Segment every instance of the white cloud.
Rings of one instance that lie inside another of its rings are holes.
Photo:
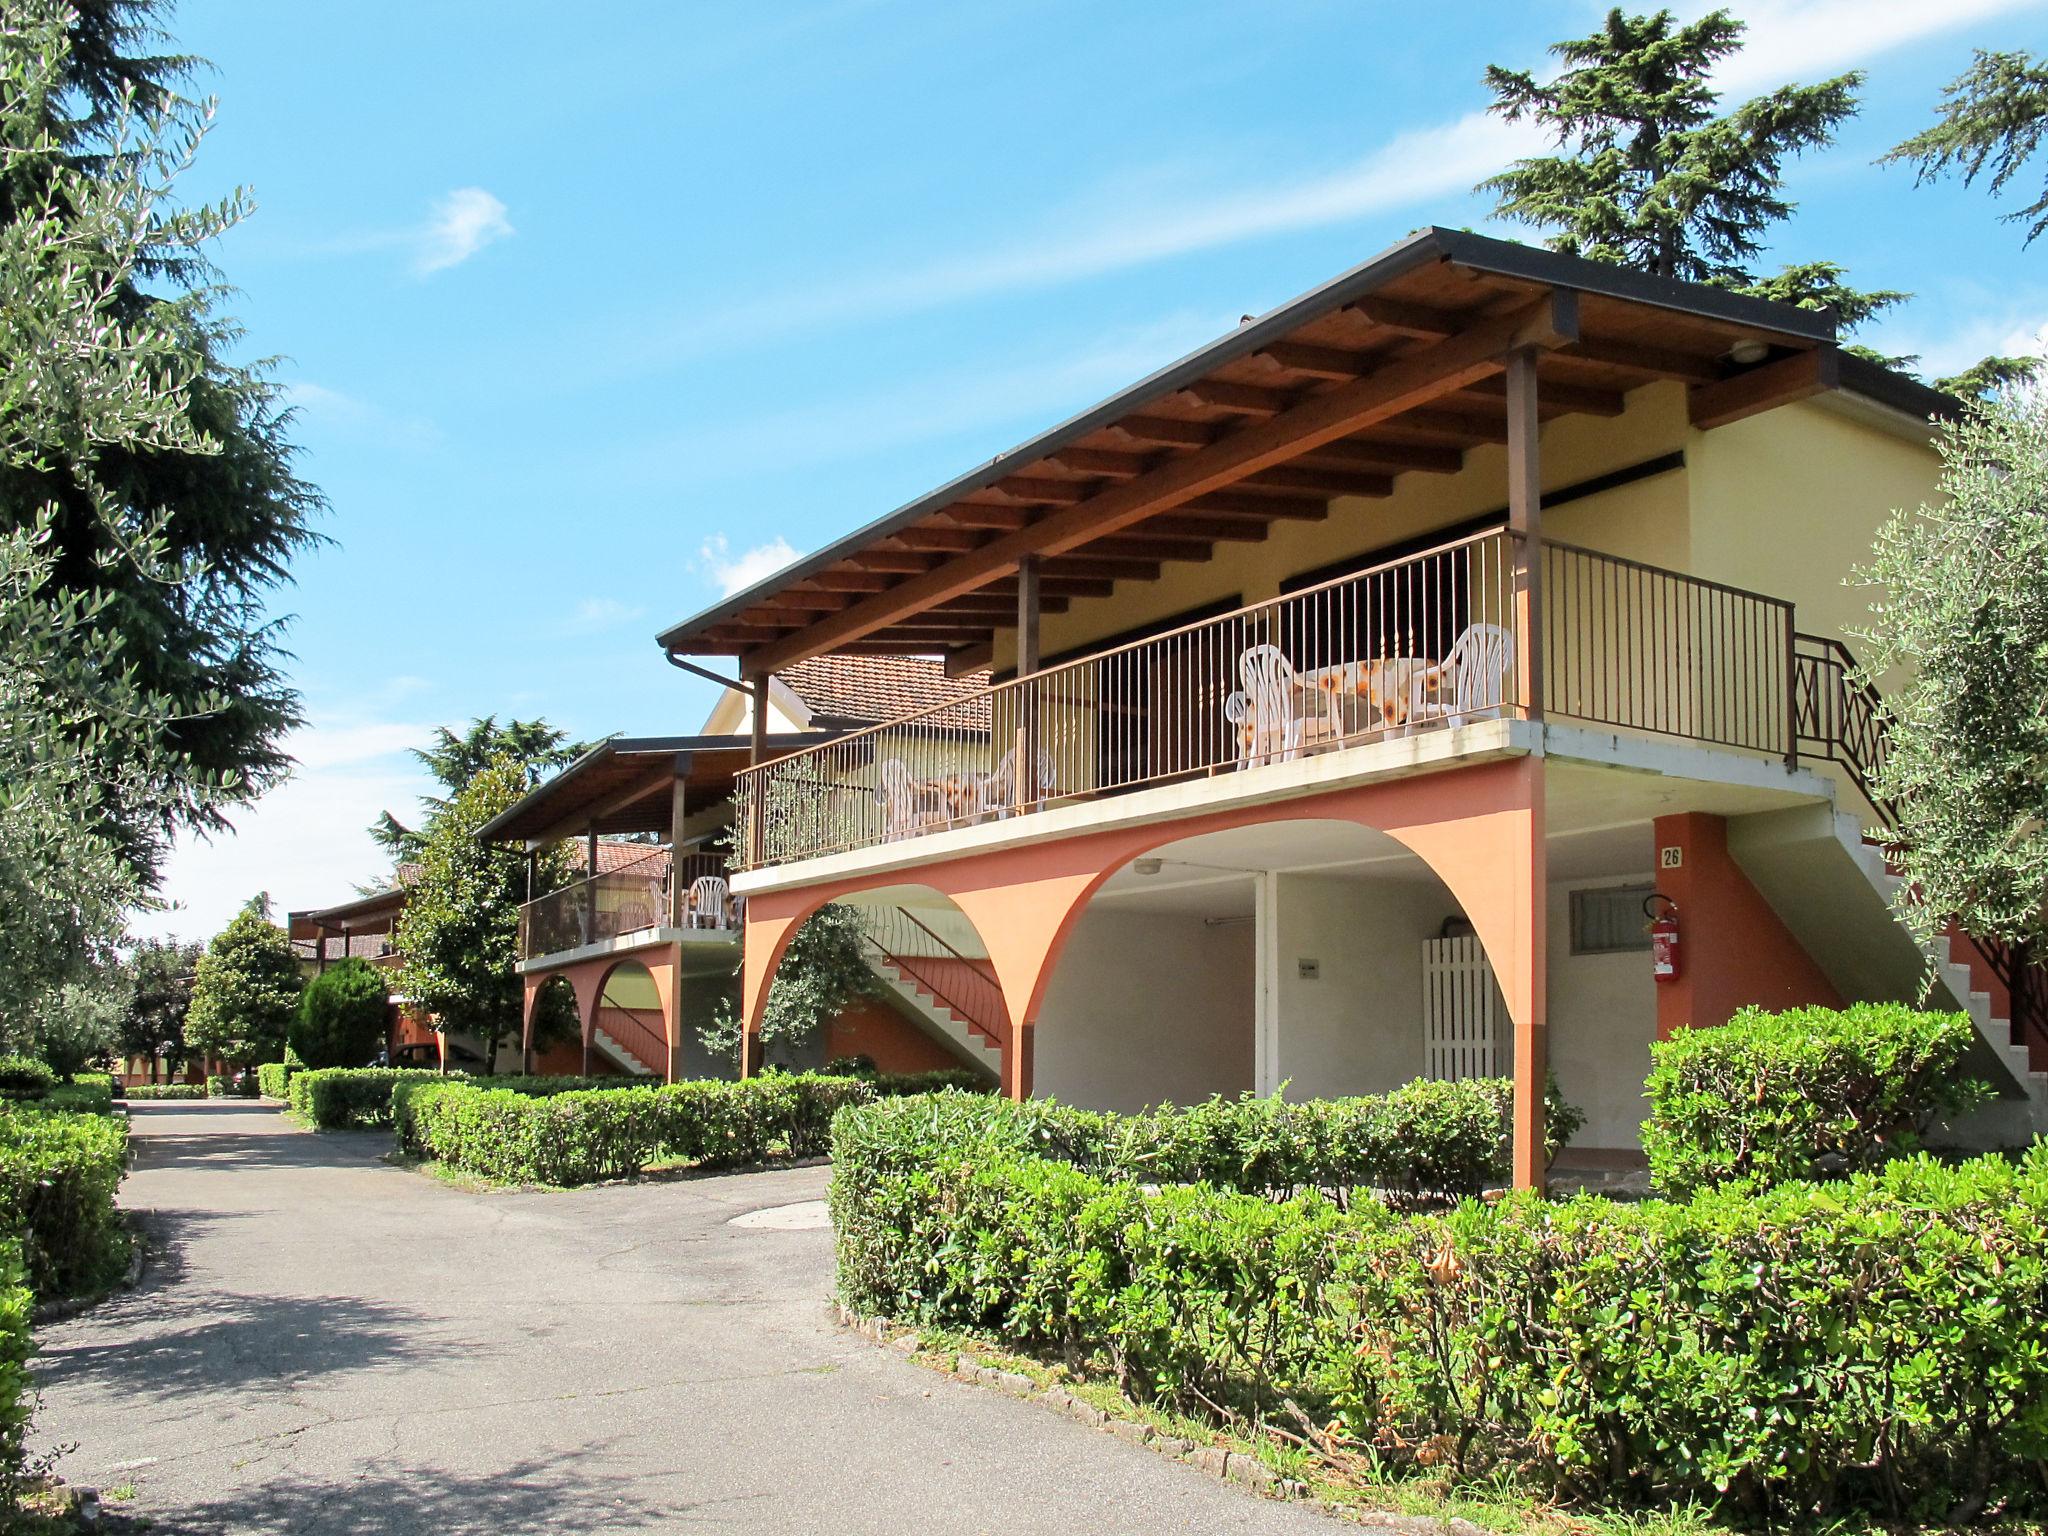
[[[390,859],[366,831],[385,808],[403,817],[433,787],[427,774],[406,752],[430,736],[431,726],[405,722],[338,718],[315,721],[294,734],[285,746],[300,762],[289,778],[257,802],[231,816],[234,828],[209,840],[181,834],[170,853],[160,896],[175,904],[171,911],[137,914],[129,926],[137,935],[176,935],[203,940],[216,932],[258,891],[269,891],[280,919],[285,911],[320,907],[351,899],[358,884],[374,883],[390,871]]]
[[[418,231],[415,269],[423,276],[460,264],[490,244],[514,233],[505,204],[483,188],[468,187],[453,190],[437,202],[432,218]]]
[[[2039,0],[1946,0],[1937,6],[1926,0],[1746,0],[1737,11],[1748,27],[1743,51],[1716,72],[1716,86],[1727,92],[1766,90],[1791,81],[1804,81],[1824,71],[1842,71],[1903,45],[2037,4]],[[1695,15],[1713,7],[1697,3],[1684,8]]]
[[[749,548],[734,556],[724,535],[714,535],[700,547],[700,562],[705,572],[725,596],[735,595],[799,559],[799,552],[779,535],[766,543]]]
[[[564,634],[590,634],[618,628],[642,617],[646,609],[609,597],[591,597],[579,602],[560,626]]]
[[[299,379],[284,386],[291,405],[308,422],[320,424],[348,435],[369,435],[386,444],[418,450],[430,449],[441,442],[441,431],[430,419],[396,414],[339,389]]]

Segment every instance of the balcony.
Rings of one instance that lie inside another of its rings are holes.
[[[763,764],[738,776],[739,869],[756,869],[867,848],[1169,783],[1243,771],[1490,719],[1555,718],[1632,736],[1673,738],[1796,765],[1803,746],[1827,757],[1846,710],[1864,708],[1830,643],[1798,634],[1791,603],[1580,547],[1545,541],[1529,561],[1520,536],[1499,529],[1321,582],[1289,594],[988,688],[988,729],[963,728],[932,714],[914,715]],[[1541,615],[1538,655],[1521,656],[1530,607]]]
[[[526,903],[520,908],[518,942],[522,963],[644,934],[650,943],[673,937],[678,930],[734,936],[738,921],[733,902],[724,890],[728,862],[718,854],[687,854],[676,868],[668,848],[658,848],[635,860]]]

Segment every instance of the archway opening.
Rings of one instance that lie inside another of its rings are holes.
[[[641,961],[628,959],[611,968],[600,985],[592,1023],[592,1066],[595,1071],[666,1078],[668,1071],[668,1044],[662,997],[652,973]]]
[[[531,1017],[532,1071],[545,1075],[574,1075],[582,1071],[582,1028],[579,1002],[572,984],[566,976],[556,974],[544,979],[534,995]]]

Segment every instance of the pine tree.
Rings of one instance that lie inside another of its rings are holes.
[[[1839,124],[1854,114],[1860,75],[1851,72],[1811,86],[1788,85],[1725,111],[1708,79],[1716,66],[1741,49],[1744,24],[1722,9],[1682,26],[1668,10],[1641,17],[1614,9],[1594,35],[1560,42],[1550,50],[1566,67],[1553,81],[1539,82],[1532,73],[1490,66],[1484,77],[1495,98],[1491,109],[1510,122],[1531,121],[1552,134],[1561,154],[1520,160],[1476,189],[1497,197],[1496,215],[1546,231],[1552,249],[1682,280],[1718,285],[1816,308],[1832,307],[1844,329],[1907,297],[1899,292],[1851,290],[1837,264],[1818,262],[1789,267],[1765,280],[1752,269],[1773,226],[1789,218],[1796,206],[1783,195],[1783,168],[1790,156],[1829,145]]]
[[[0,225],[40,224],[47,247],[108,283],[98,299],[105,321],[154,343],[137,380],[175,404],[174,430],[108,442],[88,435],[58,435],[32,454],[0,455],[0,533],[36,531],[41,520],[53,589],[79,600],[91,635],[117,641],[136,690],[167,703],[153,752],[130,759],[154,793],[110,799],[96,810],[144,881],[152,878],[168,832],[178,826],[221,827],[226,807],[259,794],[289,767],[281,738],[299,719],[297,696],[281,673],[280,627],[264,611],[295,555],[314,539],[307,522],[324,505],[317,491],[295,474],[289,412],[268,363],[236,360],[242,338],[204,251],[206,241],[241,219],[247,205],[238,194],[211,210],[204,239],[188,219],[147,219],[125,232],[93,219],[94,192],[124,193],[139,172],[167,181],[197,151],[212,109],[179,93],[192,62],[165,50],[156,20],[162,0],[14,0],[0,26],[0,44],[24,71],[46,58],[58,69],[54,88],[10,98],[0,176]],[[109,248],[139,231],[139,252]]]
[[[1944,88],[1935,124],[1892,149],[1879,163],[1910,162],[1917,167],[1916,184],[1922,184],[1958,172],[1967,187],[1989,169],[1989,190],[1995,195],[2003,191],[2036,153],[2048,128],[2048,64],[2022,52],[1977,52],[1970,68]],[[2030,244],[2048,228],[2048,186],[2033,202],[2004,216],[2008,222],[2029,221],[2024,243]]]
[[[495,762],[508,759],[520,765],[529,789],[548,773],[567,765],[586,750],[586,744],[570,744],[567,733],[549,726],[544,719],[511,720],[501,727],[493,715],[474,719],[460,736],[447,727],[438,727],[432,744],[411,753],[452,796],[467,787],[476,776]],[[387,809],[370,828],[371,836],[399,862],[416,861],[424,844],[423,834],[403,824]],[[448,809],[448,797],[422,797],[430,819]]]

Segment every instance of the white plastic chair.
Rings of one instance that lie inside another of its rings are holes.
[[[907,766],[900,758],[888,758],[879,763],[877,795],[884,811],[884,841],[896,841],[913,836],[946,819],[944,813],[920,802],[920,794]]]
[[[1514,637],[1502,626],[1482,623],[1469,625],[1457,638],[1442,662],[1418,670],[1411,681],[1409,725],[1438,720],[1456,728],[1469,717],[1497,713],[1503,705],[1505,681],[1515,666]]]
[[[692,881],[687,901],[684,927],[717,929],[725,926],[725,911],[728,898],[728,883],[724,878],[713,876],[701,876]]]
[[[1255,734],[1250,723],[1250,707],[1248,697],[1241,691],[1233,691],[1226,697],[1223,707],[1224,717],[1230,725],[1235,758],[1240,770],[1250,767],[1256,743]]]
[[[1291,760],[1299,755],[1304,724],[1296,706],[1297,681],[1295,671],[1279,648],[1268,643],[1247,648],[1238,659],[1244,701],[1243,722],[1250,730],[1250,754],[1241,762],[1241,766]]]
[[[1016,751],[1014,747],[1001,758],[994,772],[978,777],[974,783],[974,814],[977,818],[988,815],[1004,817],[1016,812]],[[1029,801],[1034,804],[1054,788],[1054,771],[1050,752],[1042,747],[1035,754],[1036,783],[1030,786]]]

